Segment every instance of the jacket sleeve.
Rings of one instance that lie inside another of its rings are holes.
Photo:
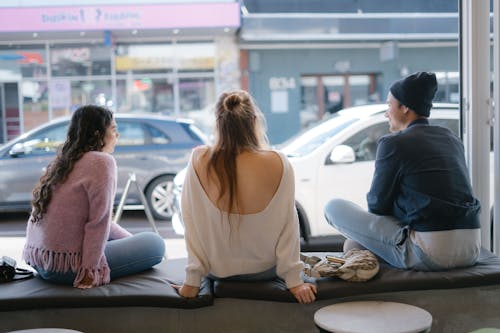
[[[186,174],[182,190],[181,199],[181,208],[182,218],[185,230],[185,239],[188,258],[188,262],[186,268],[186,277],[184,283],[191,286],[198,287],[201,285],[201,279],[209,273],[209,265],[207,256],[203,248],[204,244],[200,222],[195,219],[196,206],[195,204],[196,196],[192,194],[194,177],[196,176],[191,162],[190,161]]]
[[[394,202],[397,193],[399,174],[400,173],[399,168],[398,155],[394,144],[391,139],[391,135],[380,138],[377,150],[377,154],[375,164],[375,169],[371,187],[367,195],[367,202],[369,211],[375,214],[382,215],[391,215]]]
[[[110,279],[110,274],[108,265],[104,253],[105,246],[109,235],[111,223],[113,206],[117,181],[117,172],[116,163],[114,159],[111,155],[103,153],[94,153],[92,157],[89,161],[87,180],[84,185],[87,193],[89,208],[88,219],[84,227],[84,234],[82,248],[82,264],[73,285],[77,285],[87,274],[92,280],[92,285],[97,286],[109,283]]]
[[[277,256],[276,272],[278,276],[285,280],[287,288],[291,288],[299,285],[303,283],[301,276],[303,269],[303,264],[300,260],[300,245],[299,222],[295,204],[295,195],[293,170],[288,161],[285,165],[286,178],[284,180],[287,185],[286,190],[288,195],[286,196],[287,200],[285,208],[284,221],[283,226],[276,247],[276,258]]]

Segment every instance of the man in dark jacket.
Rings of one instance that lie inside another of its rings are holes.
[[[428,119],[437,87],[435,73],[417,72],[393,84],[387,97],[388,109],[385,114],[389,121],[391,133],[379,139],[373,180],[367,199],[369,212],[350,202],[339,199],[332,200],[325,207],[326,220],[349,239],[344,246],[351,247],[357,243],[373,252],[393,266],[404,269],[439,270],[473,265],[477,260],[480,250],[480,225],[479,220],[480,204],[473,194],[466,165],[463,144],[448,128],[430,125]]]

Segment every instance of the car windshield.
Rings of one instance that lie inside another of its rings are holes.
[[[306,131],[290,141],[283,147],[282,151],[289,157],[300,157],[310,153],[320,146],[330,138],[338,133],[359,119],[343,115],[335,115],[327,121]]]

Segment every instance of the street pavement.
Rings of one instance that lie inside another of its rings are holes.
[[[26,225],[29,215],[25,213],[0,213],[0,256],[9,256],[15,259],[20,267],[26,267],[21,259],[22,251],[25,240],[25,233]],[[156,220],[155,223],[160,235],[164,238],[165,242],[167,259],[172,259],[176,258],[187,257],[187,254],[183,237],[176,234],[173,230],[170,221],[162,221]],[[144,231],[154,231],[148,221],[144,211],[139,210],[137,211],[124,211],[120,220],[119,224],[133,234]]]

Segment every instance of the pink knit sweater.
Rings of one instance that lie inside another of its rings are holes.
[[[43,216],[42,220],[36,223],[28,222],[26,242],[23,253],[23,258],[28,264],[42,268],[46,270],[64,273],[70,270],[76,273],[74,287],[87,275],[93,280],[93,286],[110,283],[110,274],[104,251],[106,243],[109,239],[117,239],[127,237],[130,233],[116,224],[112,223],[112,211],[116,189],[117,177],[116,162],[110,154],[92,151],[84,154],[81,159],[76,162],[73,169],[64,183],[55,186],[47,211]]]

